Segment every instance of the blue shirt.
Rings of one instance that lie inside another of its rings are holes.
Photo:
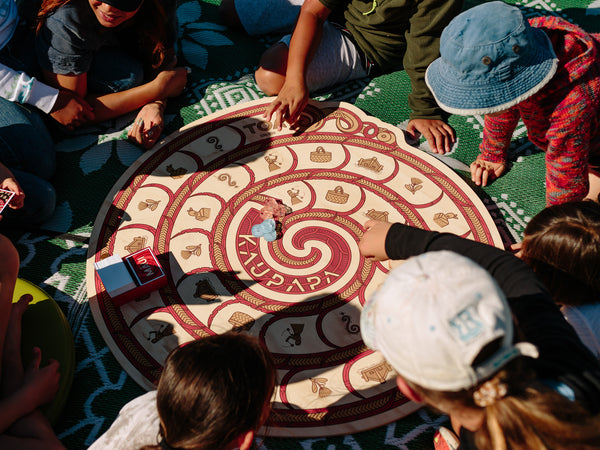
[[[47,18],[36,38],[36,55],[41,68],[53,73],[63,75],[79,75],[89,71],[93,62],[95,54],[104,47],[119,47],[119,28],[106,28],[100,24],[88,2],[76,0],[63,5]]]

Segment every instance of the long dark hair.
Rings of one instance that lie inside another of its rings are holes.
[[[168,356],[158,384],[157,405],[160,418],[160,436],[172,449],[220,450],[248,431],[257,431],[267,418],[269,401],[275,387],[275,368],[270,354],[256,338],[242,333],[230,332],[203,338],[176,349]],[[159,445],[143,447],[145,449],[161,449]]]
[[[168,25],[168,16],[164,3],[172,4],[175,0],[144,0],[139,10],[133,18],[126,22],[127,26],[134,30],[136,44],[141,53],[143,62],[153,69],[163,69],[172,64],[174,56],[174,36],[169,36]],[[36,33],[40,31],[47,18],[62,6],[75,0],[43,0],[36,18]]]
[[[600,204],[590,200],[584,200],[547,207],[530,220],[525,229],[522,250],[522,257],[534,270],[539,278],[547,287],[557,303],[562,304],[578,305],[588,303],[600,302]]]

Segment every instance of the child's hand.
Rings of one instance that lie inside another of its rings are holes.
[[[0,184],[0,189],[8,190],[14,192],[15,194],[8,205],[9,208],[14,209],[18,209],[22,207],[24,203],[25,195],[19,184],[11,173],[8,177],[4,178]]]
[[[522,256],[522,242],[517,243],[511,244],[508,250],[512,252],[516,257],[521,258]]]
[[[455,142],[455,134],[453,128],[442,120],[424,119],[413,119],[409,121],[406,131],[416,140],[418,140],[420,134],[424,136],[433,152],[436,153],[443,154],[450,151],[453,143]]]
[[[164,108],[163,102],[156,101],[146,105],[141,109],[136,118],[133,126],[128,133],[128,139],[142,146],[146,149],[151,148],[158,140],[163,130],[164,124],[163,116]]]
[[[490,182],[498,178],[504,173],[505,167],[505,163],[496,163],[482,160],[479,156],[470,166],[472,181],[479,186],[486,186]]]
[[[86,124],[95,118],[94,117],[93,109],[85,100],[75,93],[68,90],[60,90],[58,97],[50,114],[52,118],[70,130]]]
[[[387,234],[392,225],[391,223],[381,221],[369,220],[364,224],[365,231],[359,243],[359,250],[362,256],[371,261],[383,261],[389,259],[389,258],[385,250],[385,242]]]
[[[158,92],[155,98],[159,99],[179,96],[183,91],[187,82],[188,69],[185,67],[177,67],[176,69],[164,70],[159,73],[153,81]]]
[[[303,82],[295,83],[290,83],[286,82],[276,98],[269,106],[265,112],[264,117],[270,122],[274,114],[274,126],[278,131],[282,129],[283,122],[287,122],[292,127],[294,126],[308,102],[308,92]]]
[[[60,376],[58,360],[50,360],[45,367],[40,368],[41,356],[41,350],[34,346],[33,353],[33,357],[31,362],[25,373],[22,389],[27,393],[27,399],[31,402],[32,410],[49,402],[54,398],[59,387]]]

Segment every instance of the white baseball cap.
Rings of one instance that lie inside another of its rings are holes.
[[[440,391],[456,391],[469,388],[490,377],[511,360],[520,355],[538,357],[537,347],[529,343],[513,343],[513,323],[510,308],[502,291],[492,276],[480,266],[470,259],[450,251],[435,251],[410,258],[390,272],[382,285],[366,303],[361,316],[361,334],[366,345],[372,349],[379,350],[400,376],[425,388]],[[502,341],[500,347],[493,355],[473,367],[473,362],[485,346],[496,340]]]

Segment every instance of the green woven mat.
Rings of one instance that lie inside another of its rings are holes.
[[[84,449],[106,430],[124,404],[143,392],[120,367],[104,343],[91,316],[86,293],[85,278],[86,239],[105,195],[127,167],[143,153],[126,140],[127,129],[135,118],[132,114],[92,129],[82,130],[80,134],[58,144],[58,172],[53,181],[58,193],[58,207],[54,218],[39,232],[4,232],[13,240],[21,256],[21,276],[37,284],[56,299],[71,324],[76,345],[76,371],[72,388],[63,414],[55,429],[62,442],[70,449]],[[229,106],[263,96],[254,83],[252,75],[260,54],[277,38],[253,39],[227,29],[219,23],[217,8],[220,0],[181,0],[178,11],[180,25],[178,58],[193,69],[186,92],[181,98],[170,101],[167,109],[165,134],[201,117]],[[511,171],[485,189],[474,188],[489,208],[506,242],[520,240],[526,222],[544,206],[544,155],[527,142],[525,130],[521,126],[515,134],[510,153]],[[261,449],[351,449],[432,448],[432,433],[446,419],[425,410],[421,410],[400,421],[355,435],[303,440],[265,438]],[[409,118],[406,96],[410,89],[408,78],[403,71],[375,78],[351,82],[317,98],[350,102],[386,122],[403,127]],[[600,32],[600,0],[535,1],[517,3],[528,15],[545,14],[559,15],[580,24],[589,31]],[[482,117],[454,117],[449,121],[458,133],[458,144],[450,156],[467,165],[477,156],[482,128]],[[466,1],[465,9],[481,2]],[[426,150],[427,144],[421,142],[421,148]]]

